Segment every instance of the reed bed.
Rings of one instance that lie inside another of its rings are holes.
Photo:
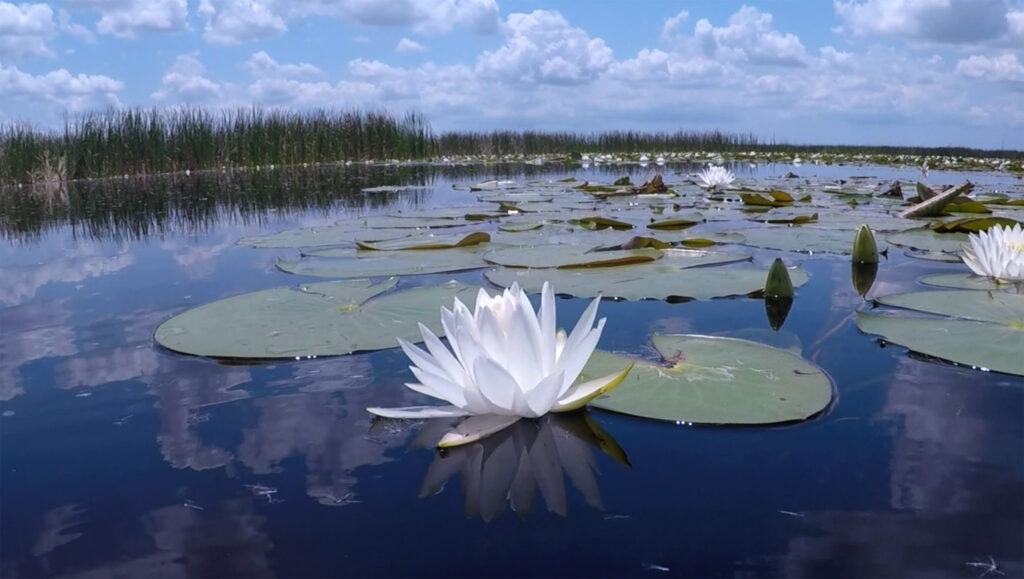
[[[299,112],[254,108],[223,112],[188,107],[156,109],[111,109],[66,119],[62,130],[40,130],[26,124],[8,123],[0,126],[0,185],[31,184],[59,185],[67,181],[269,166],[296,166],[376,160],[440,160],[446,157],[506,158],[510,156],[561,155],[571,159],[581,154],[610,153],[616,154],[706,152],[739,152],[853,155],[899,155],[981,157],[1021,160],[1021,151],[986,151],[957,147],[924,148],[800,145],[760,141],[756,135],[705,131],[654,132],[610,131],[592,133],[518,130],[472,131],[435,133],[423,114],[317,109]]]

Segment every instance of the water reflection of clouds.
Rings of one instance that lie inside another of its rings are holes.
[[[22,367],[32,361],[53,357],[72,356],[78,352],[74,331],[71,325],[71,313],[64,301],[36,301],[28,304],[0,309],[0,394],[0,401],[10,400],[24,392],[24,385],[21,373]]]
[[[888,508],[869,511],[807,513],[800,523],[802,530],[790,539],[781,574],[788,577],[847,576],[979,576],[991,556],[1003,574],[1019,577],[1024,571],[1024,554],[1019,543],[1021,490],[1024,486],[1024,443],[1020,436],[1020,411],[1013,404],[1018,380],[909,356],[902,358],[886,389],[880,416],[884,424],[894,424],[889,461]]]
[[[151,540],[152,547],[134,540],[121,548],[129,553],[110,563],[63,576],[84,579],[116,577],[270,577],[274,576],[269,556],[272,544],[265,530],[266,518],[253,513],[252,499],[225,501],[201,511],[180,505],[162,507],[143,515],[140,523]],[[62,560],[61,544],[56,544],[52,550],[36,554],[41,568],[48,576],[50,567],[56,567]],[[50,544],[53,532],[48,522],[36,544]],[[70,507],[62,507],[53,511],[59,515]]]
[[[114,248],[93,244],[80,244],[58,257],[34,264],[4,269],[4,274],[0,279],[0,303],[8,305],[17,305],[34,298],[40,288],[51,283],[70,283],[81,282],[89,278],[99,277],[120,271],[134,264],[136,260],[135,255],[122,246]]]

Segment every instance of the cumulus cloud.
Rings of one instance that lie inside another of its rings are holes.
[[[671,40],[677,36],[683,23],[687,21],[689,17],[689,12],[685,10],[682,10],[674,16],[667,19],[662,27],[661,35],[663,40]]]
[[[1011,37],[1024,41],[1024,9],[1007,11],[1006,17],[1008,29]]]
[[[16,4],[0,1],[0,58],[11,60],[23,57],[52,56],[52,52],[47,43],[54,33],[54,11],[46,4]]]
[[[989,81],[1014,82],[1024,82],[1024,66],[1013,53],[1007,53],[991,57],[983,55],[975,55],[958,61],[955,71],[959,74],[969,78],[980,79]]]
[[[125,87],[122,82],[104,75],[72,74],[63,68],[40,75],[33,75],[20,70],[15,66],[6,66],[0,61],[0,100],[8,98],[51,103],[63,110],[78,111],[109,106],[120,106],[118,94]]]
[[[221,97],[223,90],[222,85],[206,77],[206,72],[205,68],[195,55],[179,55],[171,66],[162,77],[160,89],[151,94],[151,98],[158,101],[167,101],[191,104],[199,104],[211,102]]]
[[[264,51],[255,52],[242,67],[255,77],[294,78],[322,76],[322,71],[317,67],[309,63],[289,64],[280,64],[272,58]]]
[[[96,32],[121,38],[135,38],[139,32],[179,32],[187,29],[188,7],[186,0],[78,0],[73,2],[73,6],[99,12],[100,17],[96,24]]]
[[[857,36],[870,35],[899,36],[941,43],[968,43],[997,39],[1007,31],[1007,6],[1004,0],[865,0],[861,2],[854,0],[835,0],[834,7],[837,14],[844,22],[844,29]]]
[[[427,51],[426,47],[420,43],[404,37],[396,44],[395,52],[402,54],[417,53]]]
[[[250,0],[200,0],[198,13],[204,22],[203,39],[212,44],[230,45],[276,36],[285,32],[287,28],[284,18],[275,12],[271,2],[261,2]]]
[[[728,24],[722,27],[715,27],[706,19],[699,20],[695,26],[694,38],[707,56],[727,60],[744,60],[753,64],[766,65],[800,66],[806,64],[806,50],[798,37],[790,33],[781,33],[773,29],[772,15],[749,6],[743,6],[737,12],[730,16]]]
[[[58,11],[58,21],[60,31],[71,36],[83,41],[91,43],[95,41],[95,35],[87,28],[79,24],[72,22],[70,14],[67,10],[62,9]]]
[[[484,77],[519,81],[529,83],[577,84],[593,80],[613,62],[612,51],[602,39],[592,39],[584,30],[570,26],[560,13],[552,11],[538,10],[528,14],[517,13],[509,15],[505,24],[506,40],[503,46],[497,50],[484,52],[477,60],[476,69]]]
[[[216,44],[231,45],[276,36],[285,32],[289,21],[310,17],[330,17],[366,26],[409,28],[418,33],[431,34],[445,34],[456,28],[466,28],[478,33],[490,33],[499,29],[500,13],[496,0],[341,0],[330,2],[319,0],[200,0],[198,12],[204,23],[204,40]]]

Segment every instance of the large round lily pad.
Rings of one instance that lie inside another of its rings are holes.
[[[907,317],[863,312],[858,313],[857,325],[863,332],[881,335],[886,339],[914,351],[970,366],[1024,376],[1024,295],[1014,293],[971,290],[929,291],[898,294],[876,298],[881,304],[923,312],[954,317],[960,319]]]
[[[764,289],[768,269],[756,268],[689,267],[674,263],[674,259],[667,257],[654,263],[619,267],[572,270],[500,269],[485,271],[485,277],[498,286],[509,287],[515,281],[528,292],[540,292],[544,281],[549,281],[559,294],[587,297],[598,296],[629,300],[656,299],[688,299],[703,300],[721,297],[749,295]],[[803,285],[809,278],[801,268],[793,268],[788,271],[794,286]]]
[[[823,370],[793,352],[742,339],[692,335],[655,335],[651,341],[668,364],[635,359],[604,352],[596,352],[583,370],[584,378],[607,375],[634,360],[635,365],[621,385],[606,396],[591,403],[594,407],[653,419],[708,424],[769,424],[804,420],[826,409],[834,396],[832,382]]]
[[[889,243],[918,250],[923,250],[950,253],[956,253],[960,251],[963,245],[969,243],[968,234],[962,233],[939,233],[927,228],[918,228],[887,235],[886,239]]]
[[[656,249],[648,248],[631,250],[593,251],[590,247],[571,245],[541,245],[537,246],[508,247],[485,253],[484,260],[491,264],[509,267],[532,268],[580,268],[617,266],[654,261],[662,257],[662,252]]]
[[[749,246],[786,251],[792,251],[812,254],[817,253],[849,254],[852,250],[855,233],[847,230],[811,228],[803,226],[792,227],[782,226],[775,227],[746,229],[741,233],[745,238],[744,244]]]
[[[947,274],[934,274],[925,276],[920,279],[921,283],[926,285],[933,286],[956,289],[986,290],[995,291],[1005,291],[1019,286],[1024,288],[1024,283],[1010,283],[1000,282],[992,278],[980,276],[970,273],[949,273]]]
[[[286,358],[335,355],[397,347],[397,336],[413,341],[421,340],[417,322],[423,322],[436,333],[442,332],[438,312],[442,305],[450,306],[454,297],[472,302],[478,288],[454,282],[439,286],[418,288],[379,295],[397,285],[397,277],[375,283],[364,279],[317,283],[297,288],[277,288],[239,295],[194,308],[165,321],[156,329],[155,340],[168,349],[187,354],[223,358]]]

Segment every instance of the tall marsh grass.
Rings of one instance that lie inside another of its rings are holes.
[[[78,180],[128,176],[134,177],[215,169],[305,165],[370,160],[421,160],[451,156],[500,157],[511,155],[561,155],[589,153],[748,152],[902,155],[980,156],[1021,159],[1020,151],[981,151],[957,147],[927,148],[794,145],[761,142],[756,135],[703,131],[656,132],[610,131],[591,133],[517,130],[473,131],[434,133],[428,120],[421,114],[318,109],[301,112],[248,108],[225,113],[196,108],[134,109],[109,109],[66,119],[62,130],[45,131],[23,124],[9,123],[0,125],[0,186],[27,183],[55,185]]]

